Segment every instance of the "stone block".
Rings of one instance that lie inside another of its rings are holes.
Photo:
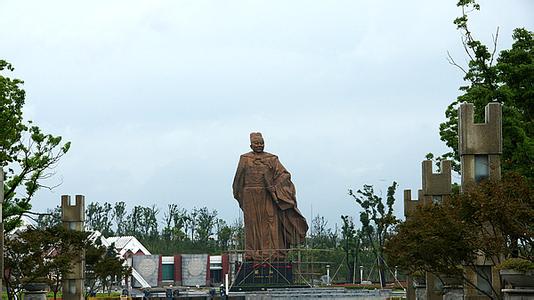
[[[79,300],[84,299],[85,258],[85,254],[83,250],[75,260],[69,273],[65,274],[63,281],[63,300]],[[70,203],[71,197],[68,195],[62,195],[61,198],[62,223],[64,228],[77,231],[84,231],[85,211],[85,197],[82,195],[76,195],[74,204]]]
[[[157,287],[158,285],[159,263],[160,259],[159,255],[136,255],[132,257],[132,266],[151,287]],[[138,282],[134,280],[133,284],[136,288],[141,286]]]
[[[463,300],[464,298],[464,292],[462,288],[453,288],[451,289],[446,289],[444,292],[443,296],[443,300]]]
[[[410,189],[406,189],[405,191],[404,189],[404,213],[405,217],[407,217],[416,209],[417,205],[422,204],[423,195],[422,190],[418,190],[418,199],[412,199],[411,195],[411,191]]]
[[[71,206],[71,196],[67,195],[61,195],[62,221],[65,222],[85,222],[85,197],[82,195],[75,195],[75,204]]]
[[[195,285],[204,286],[207,284],[208,260],[208,254],[182,254],[182,284],[185,286],[197,286]]]
[[[459,108],[458,116],[459,138],[459,152],[460,156],[465,155],[488,154],[502,154],[502,107],[500,103],[492,102],[485,107],[485,123],[474,123],[474,106],[470,103],[462,103]]]
[[[441,162],[441,169],[439,173],[434,173],[432,170],[432,166],[433,162],[430,160],[424,160],[422,163],[422,188],[424,196],[436,196],[451,195],[451,161],[445,160]]]

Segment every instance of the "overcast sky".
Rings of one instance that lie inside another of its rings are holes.
[[[72,148],[60,163],[50,184],[63,183],[53,191],[41,190],[33,201],[34,209],[39,212],[58,205],[62,194],[84,194],[87,202],[125,201],[129,207],[156,204],[163,211],[169,202],[188,209],[206,206],[219,212],[220,217],[232,222],[241,212],[232,196],[231,185],[240,154],[249,151],[249,131],[262,131],[266,142],[266,151],[276,154],[291,173],[297,189],[298,206],[309,220],[312,213],[326,216],[331,226],[340,222],[340,214],[358,215],[358,205],[346,194],[349,188],[357,189],[371,183],[383,195],[392,180],[399,182],[395,214],[402,216],[402,191],[409,188],[414,191],[421,186],[421,162],[427,152],[442,153],[447,149],[439,139],[438,126],[444,119],[445,106],[456,99],[463,75],[446,61],[447,50],[461,63],[466,63],[459,34],[452,22],[460,13],[454,1],[370,1],[201,1],[40,1],[0,0],[0,57],[12,63],[16,69],[15,76],[24,80],[27,93],[25,115],[45,130],[72,142]],[[500,26],[499,49],[510,48],[512,30],[517,27],[534,28],[534,2],[528,0],[494,1],[480,1],[483,10],[471,17],[471,27],[476,37],[489,44],[496,29]]]

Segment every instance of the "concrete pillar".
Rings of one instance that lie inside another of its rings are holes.
[[[47,300],[47,295],[48,285],[44,283],[30,283],[25,285],[24,289],[24,293],[23,300]]]
[[[451,194],[451,161],[447,160],[442,161],[441,164],[439,173],[434,173],[432,169],[433,161],[429,160],[424,160],[422,163],[422,183],[423,203],[441,203],[448,200]],[[426,277],[426,300],[443,300],[443,287],[439,278],[433,274],[427,272]]]
[[[458,116],[459,122],[458,126],[459,130],[459,154],[461,159],[462,181],[462,192],[470,185],[477,182],[477,176],[485,171],[478,167],[487,167],[487,178],[497,180],[501,178],[501,170],[500,157],[502,153],[502,107],[500,103],[494,102],[488,104],[485,108],[485,123],[474,123],[474,106],[470,103],[464,103],[460,105]]]
[[[71,270],[71,272],[64,277],[62,284],[63,300],[84,300],[84,286],[85,264],[85,253],[82,251],[77,258]],[[67,195],[61,195],[62,220],[64,228],[72,230],[84,231],[85,213],[85,198],[81,195],[76,195],[74,205],[71,205],[71,197]]]
[[[3,210],[2,210],[4,199],[4,173],[2,168],[0,166],[0,222],[0,251],[1,255],[0,262],[0,294],[3,290],[3,284],[4,264],[4,233],[3,214]]]
[[[404,214],[407,219],[418,205],[423,202],[423,194],[422,190],[418,190],[418,199],[412,199],[411,192],[409,188],[404,191]],[[409,275],[407,279],[406,295],[408,300],[420,299],[421,295],[426,294],[422,291],[425,289],[425,286],[419,282],[414,281]],[[418,298],[416,294],[416,289],[420,297]]]
[[[411,191],[410,189],[406,189],[405,191],[404,189],[404,214],[407,219],[410,215],[416,208],[420,203],[423,203],[423,194],[422,190],[418,190],[418,199],[412,199],[411,195]]]
[[[444,201],[448,200],[451,194],[451,161],[447,160],[441,161],[440,173],[434,173],[432,170],[432,166],[433,162],[430,160],[424,160],[422,163],[422,188],[423,198],[425,203],[437,202],[440,203]]]
[[[461,187],[462,191],[466,191],[471,186],[484,179],[497,180],[501,179],[502,130],[502,105],[496,102],[492,102],[485,106],[485,119],[484,123],[474,123],[474,106],[470,103],[462,103],[459,108],[458,115],[458,126],[459,146],[458,148],[460,157],[462,174],[461,179]],[[492,280],[492,286],[496,291],[500,291],[501,287],[498,271],[493,266],[491,260],[479,256],[476,260],[477,267],[484,268],[490,268],[490,272]],[[464,291],[465,299],[480,299],[485,298],[474,288],[464,285]],[[484,284],[484,280],[478,281],[479,277],[472,269],[466,269],[466,276],[473,282],[479,286]]]

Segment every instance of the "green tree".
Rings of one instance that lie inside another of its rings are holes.
[[[89,229],[101,232],[105,236],[113,236],[112,223],[112,213],[113,208],[112,205],[106,202],[102,204],[96,202],[92,202],[87,206],[86,213],[86,224]]]
[[[463,102],[473,103],[475,107],[475,121],[484,122],[484,108],[489,102],[496,101],[503,104],[503,144],[502,165],[503,171],[512,171],[517,172],[532,180],[534,175],[534,84],[534,32],[521,28],[515,29],[513,35],[514,42],[511,49],[502,51],[496,58],[496,49],[498,30],[492,50],[474,37],[468,26],[468,12],[478,11],[481,7],[473,0],[461,0],[457,4],[462,10],[462,15],[453,22],[462,33],[464,48],[469,60],[467,66],[460,66],[449,54],[449,61],[463,72],[466,85],[460,87],[461,95],[446,108],[446,121],[440,124],[440,137],[452,151],[442,155],[441,159],[452,159],[455,171],[460,172],[458,148],[458,107]]]
[[[133,235],[141,239],[157,238],[159,237],[158,222],[157,216],[158,216],[159,211],[154,204],[151,207],[135,206],[126,219],[128,220],[125,227],[125,234]]]
[[[196,241],[205,244],[209,244],[213,240],[212,236],[217,219],[217,211],[215,210],[210,211],[207,207],[204,207],[199,209],[195,209],[197,214],[196,233]]]
[[[341,218],[343,223],[341,233],[341,246],[345,255],[345,261],[347,268],[347,281],[354,283],[356,279],[355,276],[356,268],[359,264],[359,254],[361,246],[361,240],[360,236],[361,232],[356,230],[352,219],[350,216],[342,215]]]
[[[88,243],[86,250],[86,284],[89,289],[88,294],[92,293],[99,289],[105,291],[107,290],[109,295],[111,292],[111,288],[125,278],[131,275],[131,267],[125,266],[125,260],[116,252],[114,244],[112,244],[108,247],[102,245],[99,239],[92,243]]]
[[[438,204],[430,204],[420,207],[403,223],[396,228],[396,234],[386,243],[386,251],[392,262],[412,274],[417,271],[430,272],[439,276],[452,278],[471,286],[493,299],[501,299],[499,291],[488,292],[482,290],[466,276],[463,268],[468,268],[489,282],[490,280],[475,264],[476,258],[482,256],[491,261],[492,265],[498,265],[502,259],[516,255],[527,260],[534,261],[534,193],[525,177],[515,174],[506,174],[501,181],[486,181],[462,193],[454,194],[449,201]]]
[[[385,276],[384,246],[387,239],[391,234],[392,227],[399,222],[393,213],[393,205],[395,201],[395,194],[398,183],[394,182],[388,188],[385,204],[382,197],[377,196],[374,192],[373,186],[369,185],[364,185],[363,190],[359,190],[355,193],[349,189],[349,195],[351,195],[364,211],[360,211],[360,220],[362,224],[362,233],[366,235],[369,240],[373,242],[381,284],[385,286],[386,281]]]
[[[87,240],[87,234],[82,232],[67,230],[60,226],[43,229],[36,229],[31,227],[26,230],[13,235],[6,235],[4,258],[6,272],[4,274],[4,280],[8,294],[8,299],[14,299],[15,295],[20,299],[22,290],[25,284],[36,282],[43,282],[49,284],[54,292],[54,298],[55,298],[63,276],[68,273],[79,254],[85,247]]]
[[[310,247],[318,249],[328,249],[335,248],[337,244],[337,232],[333,232],[331,228],[329,228],[328,223],[324,216],[316,215],[312,220],[309,241]]]
[[[162,231],[163,238],[168,240],[179,241],[185,240],[187,236],[184,231],[185,223],[187,219],[187,212],[184,208],[179,208],[177,204],[169,204],[167,210],[164,214],[164,222],[165,226]]]
[[[48,178],[54,174],[46,171],[55,166],[70,147],[70,142],[62,143],[61,137],[43,133],[38,126],[32,125],[31,121],[24,123],[22,109],[25,102],[25,92],[22,88],[23,80],[13,79],[3,74],[7,72],[11,72],[15,69],[6,61],[0,59],[0,167],[5,169],[4,196],[3,211],[5,232],[9,232],[18,226],[22,215],[31,209],[30,202],[38,189],[44,186],[42,180]]]
[[[47,213],[39,214],[37,221],[36,227],[39,229],[44,229],[52,227],[59,226],[62,224],[61,217],[61,207],[57,206],[53,209],[47,209]]]
[[[114,205],[112,214],[115,222],[116,228],[116,233],[118,236],[122,236],[125,232],[125,228],[126,224],[124,219],[126,215],[126,206],[125,202],[121,201],[114,203]]]
[[[232,231],[232,241],[233,249],[244,249],[244,233],[245,235],[243,219],[240,217],[236,219],[232,223],[231,227]]]
[[[217,247],[222,251],[226,251],[229,250],[230,242],[231,244],[232,232],[232,228],[229,226],[227,224],[223,219],[218,219],[216,223]]]

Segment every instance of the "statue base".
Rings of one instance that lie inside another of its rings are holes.
[[[243,262],[237,262],[237,268],[236,279],[232,287],[231,291],[261,290],[268,288],[281,288],[296,287],[293,280],[293,266],[292,262],[260,262],[247,261]]]

